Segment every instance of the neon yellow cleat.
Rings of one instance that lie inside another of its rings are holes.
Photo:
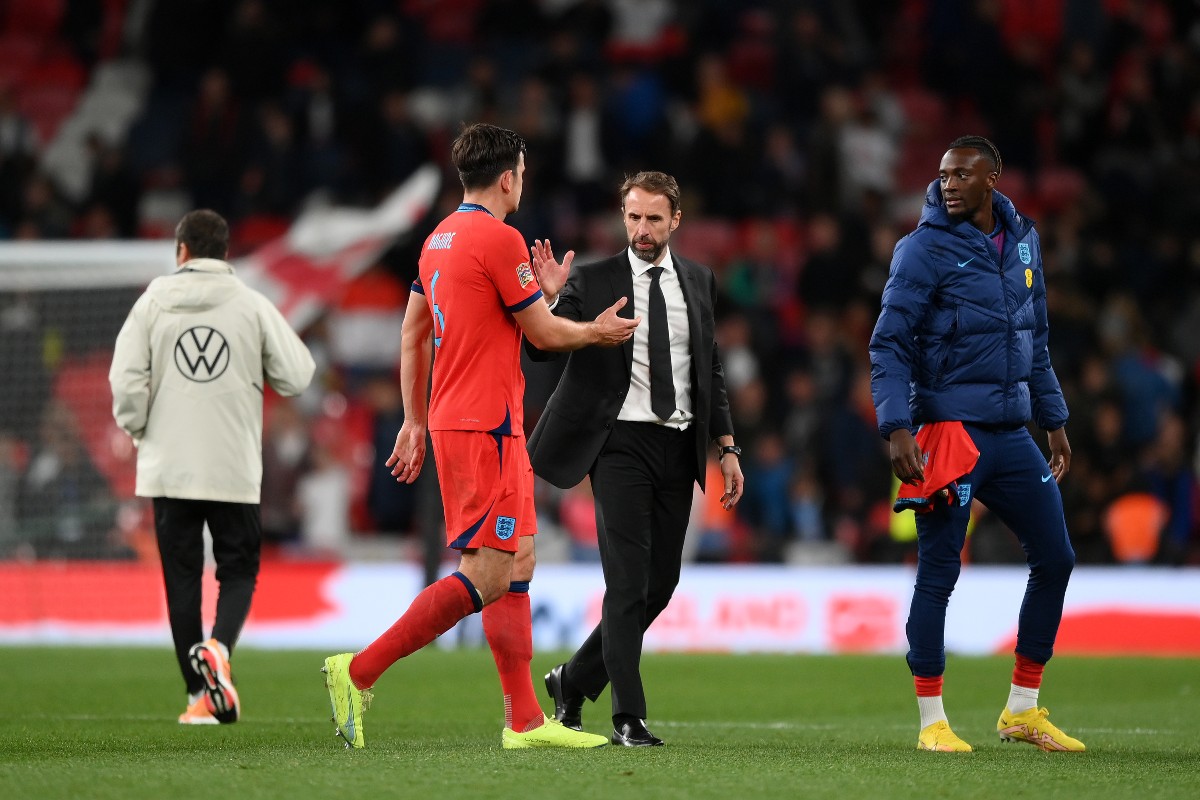
[[[545,748],[598,748],[608,744],[608,738],[567,728],[554,718],[544,716],[544,724],[525,733],[518,733],[507,727],[503,730],[502,745],[504,749]]]
[[[369,708],[372,697],[370,690],[360,690],[355,687],[349,676],[349,665],[355,654],[343,653],[326,658],[323,669],[325,685],[329,693],[333,717],[336,727],[336,735],[341,737],[346,743],[346,747],[361,748],[365,746],[362,717],[365,709]]]
[[[973,748],[954,733],[947,721],[941,720],[925,727],[920,731],[917,749],[922,750],[940,752],[972,752]]]
[[[1016,715],[1005,707],[997,723],[997,730],[1002,741],[1009,742],[1026,742],[1046,752],[1082,752],[1087,749],[1082,742],[1066,734],[1048,720],[1049,712],[1047,708],[1033,708]]]

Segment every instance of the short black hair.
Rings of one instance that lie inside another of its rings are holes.
[[[985,137],[974,135],[966,135],[953,140],[947,149],[975,149],[991,164],[993,172],[1000,174],[1002,170],[1002,159],[996,145]]]
[[[193,210],[185,215],[177,225],[175,236],[176,243],[186,245],[192,258],[210,258],[224,260],[228,254],[230,235],[228,223],[220,214],[208,209]]]
[[[496,181],[505,171],[516,170],[521,154],[526,151],[526,144],[523,138],[512,130],[485,123],[476,123],[465,127],[453,143],[451,150],[451,160],[458,172],[463,188],[469,190],[486,188]]]

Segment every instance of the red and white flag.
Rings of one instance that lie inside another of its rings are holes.
[[[413,229],[435,203],[440,184],[440,172],[436,166],[424,165],[374,209],[331,207],[311,210],[298,217],[286,234],[266,244],[248,256],[234,262],[239,277],[272,300],[296,330],[302,330],[314,321],[330,302],[336,301],[345,285],[368,267],[398,238]]]

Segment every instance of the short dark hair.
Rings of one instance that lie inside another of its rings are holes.
[[[625,200],[629,192],[634,188],[639,188],[650,193],[666,196],[670,203],[673,216],[680,208],[680,191],[679,186],[675,178],[665,173],[656,171],[645,171],[626,177],[620,189],[619,194],[622,208],[624,208]]]
[[[951,142],[948,149],[975,149],[991,164],[993,172],[1000,174],[1002,170],[1002,160],[998,149],[995,144],[985,137],[974,135],[966,135],[958,138]]]
[[[176,243],[186,245],[190,255],[194,258],[226,259],[228,252],[230,235],[228,223],[220,214],[208,209],[193,210],[185,215],[177,225],[175,236]]]
[[[465,127],[453,143],[451,150],[451,160],[457,170],[464,189],[481,189],[490,186],[507,170],[516,170],[521,154],[526,151],[526,144],[523,138],[512,130],[485,123],[476,123]]]

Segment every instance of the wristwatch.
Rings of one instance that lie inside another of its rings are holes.
[[[719,460],[723,459],[725,455],[732,454],[740,457],[742,453],[742,447],[734,445],[721,446],[719,452]]]

